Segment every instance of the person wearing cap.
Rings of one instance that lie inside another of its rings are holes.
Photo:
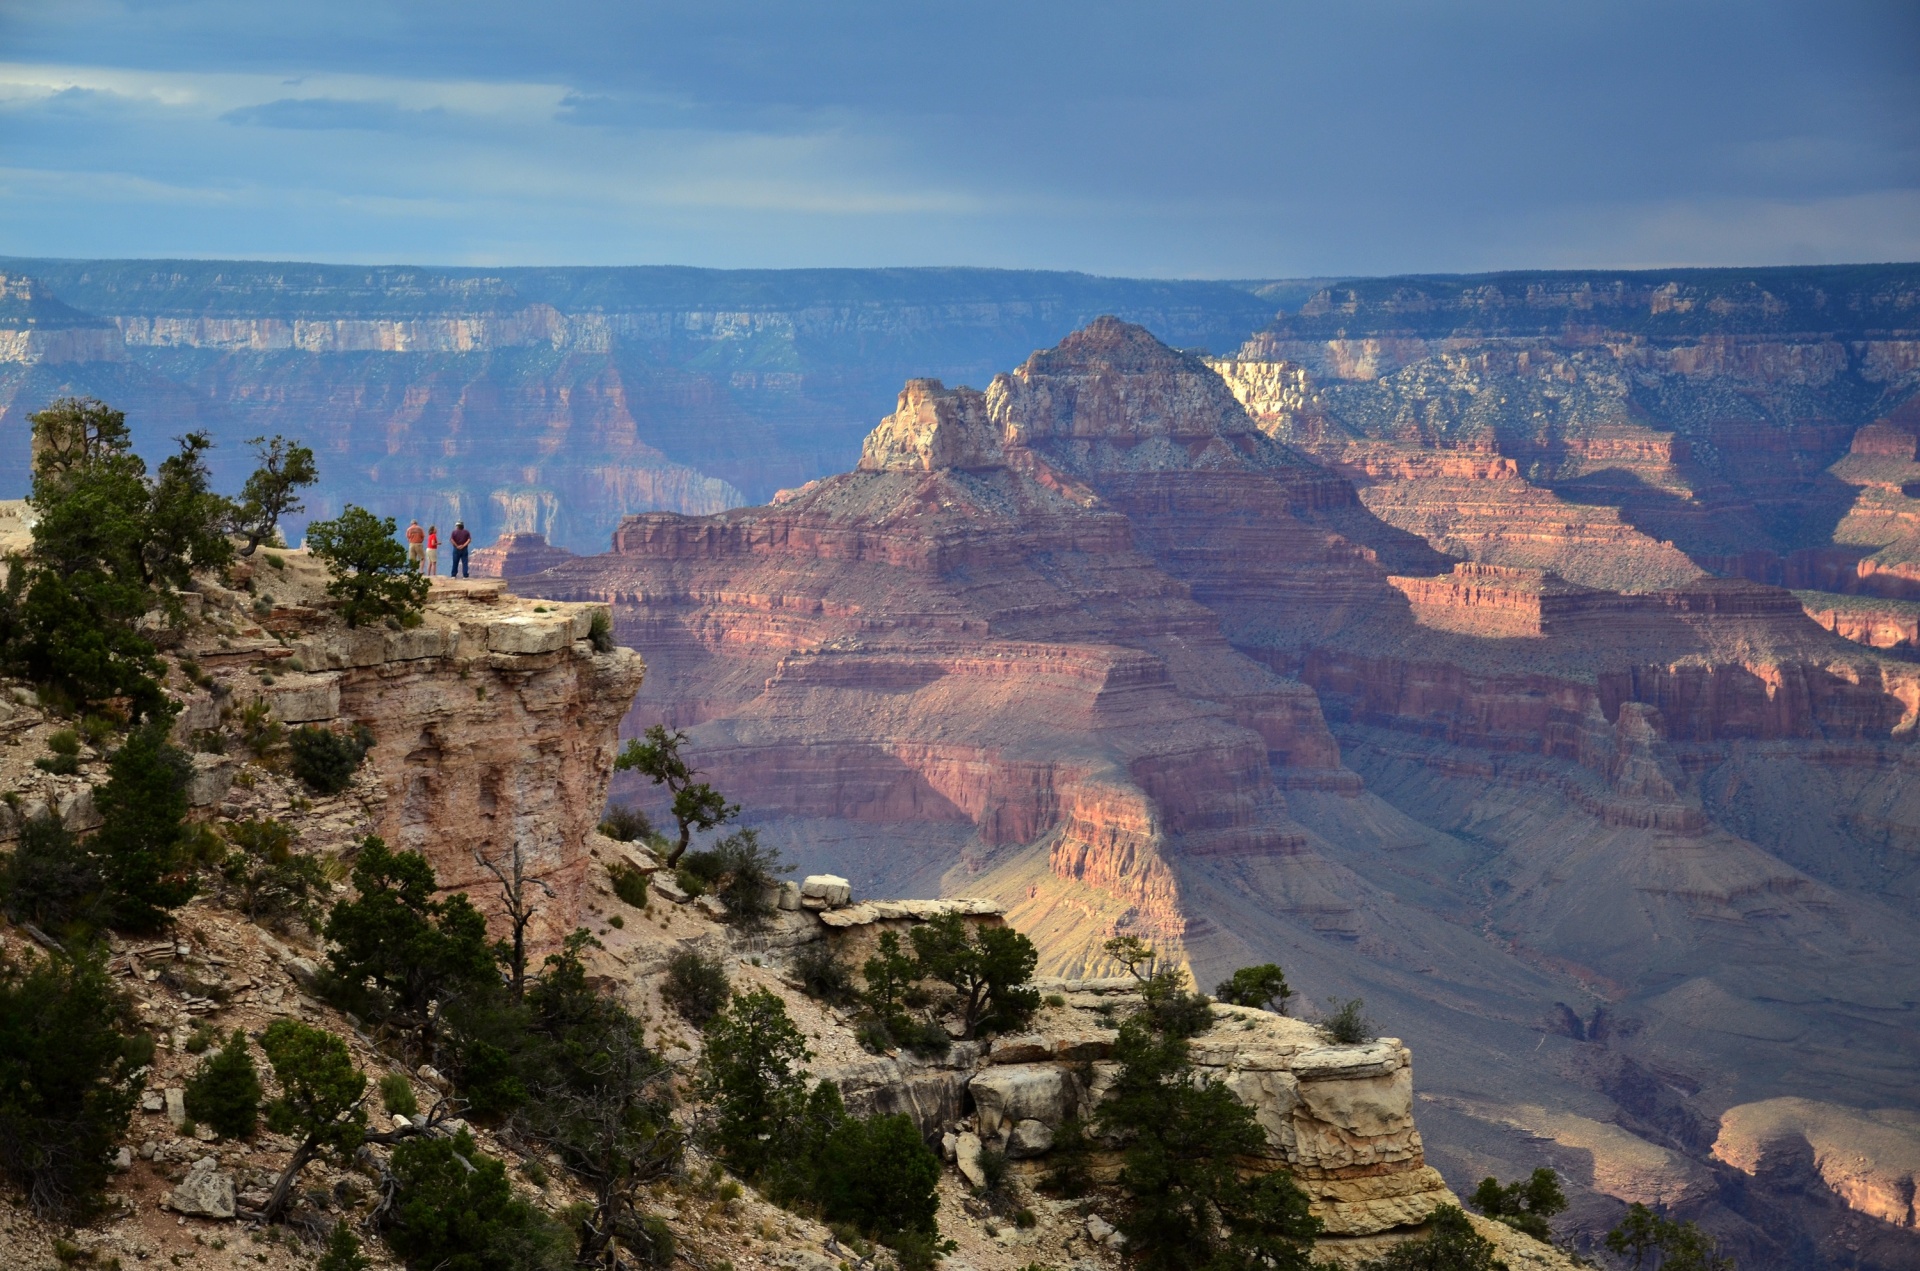
[[[405,535],[408,546],[408,559],[417,571],[424,563],[424,547],[425,533],[416,519],[411,521]]]
[[[449,576],[470,577],[469,553],[472,536],[465,526],[463,521],[459,521],[449,537],[453,550]]]

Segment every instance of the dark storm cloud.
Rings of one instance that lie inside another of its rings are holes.
[[[25,3],[0,10],[1,234],[13,252],[742,264],[971,263],[1226,276],[1553,265],[1889,258],[1920,256],[1920,10],[1908,3],[1418,4],[605,4],[119,2]]]

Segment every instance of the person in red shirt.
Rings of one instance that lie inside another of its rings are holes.
[[[424,572],[430,576],[436,575],[440,542],[437,530],[437,525],[430,525],[427,530],[425,545],[425,563]]]
[[[450,540],[453,550],[449,576],[470,577],[469,553],[472,536],[462,522],[457,522],[450,536]]]

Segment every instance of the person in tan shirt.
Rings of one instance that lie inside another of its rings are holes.
[[[425,532],[416,520],[411,521],[406,532],[406,540],[408,544],[408,560],[417,569],[423,566],[425,558],[424,550]]]

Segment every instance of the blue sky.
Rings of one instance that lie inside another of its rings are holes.
[[[1078,269],[1110,274],[1239,278],[1506,268],[1920,260],[1920,3],[1735,3],[1130,3],[1125,0],[926,3],[405,0],[0,0],[0,254],[292,258],[330,261],[778,266],[952,264]]]

